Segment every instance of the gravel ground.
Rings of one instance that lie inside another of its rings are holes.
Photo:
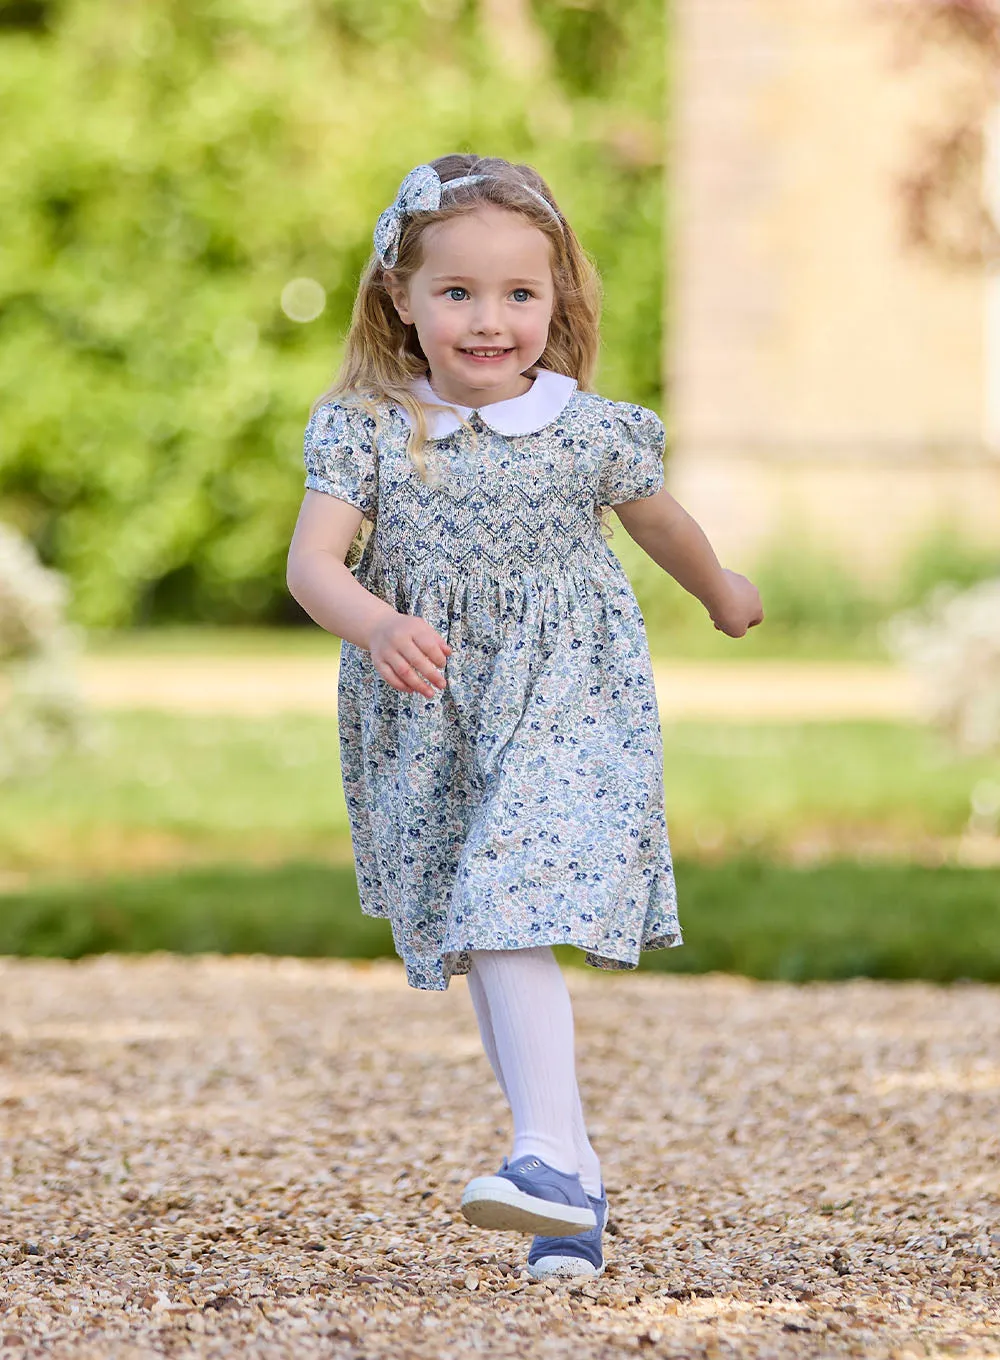
[[[607,1275],[596,1282],[530,1283],[521,1270],[528,1238],[471,1229],[457,1211],[465,1179],[493,1171],[509,1148],[509,1116],[482,1053],[463,977],[444,994],[408,990],[397,962],[358,966],[334,961],[153,957],[56,961],[0,959],[1,1261],[0,1354],[128,1360],[165,1355],[272,1357],[610,1357],[638,1351],[649,1356],[1000,1356],[1000,990],[981,985],[756,983],[718,975],[698,978],[571,971],[583,1099],[611,1198]]]

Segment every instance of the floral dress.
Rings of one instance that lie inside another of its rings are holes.
[[[663,485],[664,427],[653,411],[581,391],[573,379],[541,369],[527,394],[478,409],[455,406],[476,431],[476,441],[451,412],[426,412],[432,437],[424,449],[437,484],[424,484],[406,451],[410,417],[394,402],[380,408],[380,427],[362,408],[332,400],[316,409],[305,431],[306,487],[348,501],[375,524],[354,573],[363,586],[398,610],[423,617],[453,647],[445,666],[446,687],[431,697],[397,690],[377,673],[369,651],[343,641],[337,694],[341,763],[362,911],[388,920],[411,987],[444,991],[452,975],[469,972],[469,950],[571,944],[596,968],[635,968],[641,950],[682,945],[664,805],[662,739],[644,620],[627,576],[602,534],[595,508],[650,496]],[[419,399],[439,401],[424,378],[413,385]]]

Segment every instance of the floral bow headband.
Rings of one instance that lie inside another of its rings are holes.
[[[407,217],[418,211],[435,211],[440,207],[443,190],[491,178],[484,174],[466,175],[442,182],[435,168],[428,164],[422,164],[410,171],[402,181],[393,204],[381,214],[375,227],[373,239],[377,258],[384,268],[392,268],[396,263],[402,226]],[[535,197],[557,220],[561,221],[557,212],[544,196],[530,186],[522,184],[522,188]]]

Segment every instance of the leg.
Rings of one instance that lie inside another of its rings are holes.
[[[575,1085],[575,1102],[573,1134],[581,1181],[587,1194],[596,1199],[601,1197],[602,1181],[600,1162],[588,1136],[579,1089]]]
[[[588,1195],[598,1199],[601,1195],[602,1183],[600,1162],[589,1139],[578,1086],[574,1080],[574,1105],[573,1138],[582,1183]],[[474,960],[467,977],[468,986],[485,1052],[501,1090],[510,1103],[497,1049],[489,1003],[479,971],[474,967]]]
[[[473,957],[471,968],[467,976],[469,992],[476,1016],[485,1053],[504,1096],[510,1104],[496,1047],[496,1043],[487,996]]]
[[[533,949],[472,952],[470,977],[477,975],[473,996],[479,1018],[481,1004],[489,1023],[479,1020],[485,1048],[513,1111],[515,1132],[512,1160],[530,1153],[568,1175],[578,1171],[578,1136],[574,1129],[579,1101],[575,1078],[573,1020],[570,1000],[561,969],[549,946]]]

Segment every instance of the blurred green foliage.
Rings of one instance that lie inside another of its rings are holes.
[[[917,540],[882,584],[866,583],[850,571],[836,554],[800,533],[773,539],[751,562],[727,561],[723,565],[751,575],[760,592],[765,614],[765,626],[750,630],[743,639],[731,639],[715,630],[702,603],[678,587],[617,523],[611,544],[632,582],[646,624],[652,653],[659,658],[696,657],[712,660],[766,658],[895,660],[887,651],[881,625],[896,612],[919,604],[934,587],[948,582],[961,589],[1000,575],[1000,549],[972,543],[962,529],[944,521]]]
[[[747,859],[712,865],[678,860],[676,869],[685,945],[641,954],[642,970],[699,973],[719,970],[758,978],[801,982],[863,976],[900,979],[1000,981],[1000,920],[995,909],[1000,870],[834,862],[802,869]],[[47,885],[0,898],[0,954],[77,958],[93,953],[168,951],[354,958],[395,957],[389,923],[360,913],[354,868],[301,861],[250,870],[243,864],[221,864],[133,878],[117,876],[97,881]],[[562,963],[584,966],[582,952],[560,944],[555,951]]]
[[[540,0],[508,4],[510,25],[490,31],[498,8],[462,0],[242,0],[0,0],[0,91],[8,130],[0,154],[0,204],[5,244],[0,271],[0,514],[28,533],[45,561],[70,575],[76,620],[103,627],[176,619],[234,622],[298,617],[284,586],[284,558],[302,491],[301,438],[310,403],[332,378],[375,220],[413,164],[462,149],[531,161],[546,178],[605,278],[606,304],[600,390],[612,397],[659,406],[664,36],[662,0]],[[327,309],[308,325],[288,320],[278,301],[287,281],[316,278],[327,292]]]

